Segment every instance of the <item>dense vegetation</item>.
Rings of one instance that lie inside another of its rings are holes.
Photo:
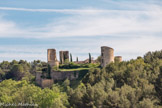
[[[17,80],[21,80],[23,79],[29,81],[33,81],[35,76],[35,72],[38,71],[47,71],[47,65],[48,67],[47,63],[43,62],[39,61],[41,60],[34,61],[30,63],[26,62],[28,61],[21,60],[19,61],[13,60],[12,62],[4,61],[1,63],[0,64],[0,80],[9,79]]]
[[[4,80],[0,84],[0,103],[36,103],[39,107],[46,108],[44,107],[57,108],[69,107],[76,108],[158,108],[162,107],[162,51],[157,51],[155,52],[149,52],[145,54],[143,58],[139,57],[134,60],[112,63],[106,66],[107,67],[102,69],[95,65],[89,64],[83,65],[79,65],[72,63],[60,66],[61,69],[65,68],[70,69],[74,69],[75,65],[78,68],[82,68],[85,66],[89,66],[90,70],[80,81],[75,87],[73,81],[66,80],[62,82],[57,84],[53,84],[53,88],[48,88],[42,89],[34,85],[34,74],[35,70],[46,70],[47,64],[43,62],[39,61],[35,61],[31,63],[27,63],[26,61],[19,61],[5,62],[5,61],[0,64],[0,80]],[[10,79],[6,81],[5,79]]]
[[[21,103],[29,103],[34,105],[32,106],[38,106],[42,108],[52,107],[53,108],[64,108],[68,106],[69,104],[67,98],[68,100],[66,93],[62,92],[60,92],[59,87],[58,87],[55,85],[50,89],[47,88],[43,89],[32,84],[27,83],[25,80],[21,81],[6,80],[0,83],[0,102],[3,103],[13,103],[17,105],[19,104],[21,107]]]

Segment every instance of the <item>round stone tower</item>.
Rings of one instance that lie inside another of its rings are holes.
[[[122,56],[115,56],[115,60],[114,58],[115,62],[122,62]]]
[[[101,67],[104,67],[108,64],[112,62],[114,62],[114,49],[110,47],[104,46],[102,46],[101,49]]]
[[[54,49],[48,49],[47,52],[47,59],[48,63],[51,67],[56,66],[60,65],[59,64],[59,63],[56,57],[56,50]]]

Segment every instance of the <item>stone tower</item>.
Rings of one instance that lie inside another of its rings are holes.
[[[47,59],[48,63],[51,67],[56,66],[60,65],[59,64],[59,63],[56,57],[56,50],[54,49],[48,49],[47,52]]]
[[[114,61],[117,62],[122,62],[122,56],[115,56],[115,57]]]
[[[69,51],[61,51],[59,52],[60,56],[60,60],[61,64],[64,64],[65,60],[69,61]]]
[[[108,64],[112,62],[114,62],[114,49],[110,47],[104,46],[102,46],[101,49],[101,67],[104,67]]]

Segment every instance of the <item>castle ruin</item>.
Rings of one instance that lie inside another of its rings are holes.
[[[48,79],[43,77],[42,78],[43,74],[42,72],[36,72],[36,83],[43,88],[47,87],[51,87],[54,82],[54,81],[58,81],[67,79],[71,80],[75,80],[79,78],[79,71],[62,71],[54,70],[53,67],[51,71],[50,69],[50,77],[52,78]],[[47,52],[47,59],[48,63],[51,67],[55,66],[59,67],[59,62],[60,64],[64,64],[67,62],[65,61],[69,62],[69,51],[60,51],[59,53],[60,58],[60,62],[57,60],[56,55],[56,50],[54,49],[48,49]],[[120,56],[115,56],[115,59],[114,56],[114,49],[110,47],[104,46],[102,46],[101,49],[101,66],[102,68],[111,63],[115,61],[116,62],[122,62],[122,57]],[[89,62],[85,62],[89,60],[90,59],[86,59],[85,61],[80,61],[79,62],[77,61],[76,63],[80,63],[84,64]],[[91,62],[94,63],[96,62]]]
[[[112,63],[110,62],[114,62],[114,49],[110,47],[104,46],[102,46],[101,49],[101,67],[105,67],[106,65]]]
[[[65,61],[69,62],[69,51],[61,51],[59,52],[60,56],[60,63],[63,64],[65,63]]]
[[[56,56],[56,50],[54,49],[48,49],[47,52],[47,59],[48,63],[51,67],[55,66],[59,66],[59,63]]]
[[[51,71],[51,77],[54,81],[57,80],[57,81],[62,80],[68,79],[69,80],[76,80],[79,76],[79,72],[77,71],[60,71],[62,72],[58,71]]]
[[[115,60],[114,58],[115,62],[122,62],[122,56],[115,56]]]
[[[36,72],[36,81],[37,85],[41,86],[43,88],[48,87],[52,87],[53,83],[56,81],[61,81],[66,79],[70,80],[74,80],[78,79],[79,75],[79,71],[58,71],[52,70],[50,73],[51,79],[43,78],[42,77],[42,72]]]

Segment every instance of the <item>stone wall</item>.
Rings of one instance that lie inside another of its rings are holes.
[[[79,71],[60,71],[62,72],[58,71],[52,71],[51,73],[51,77],[54,81],[57,80],[63,80],[67,79],[72,80],[76,80],[79,76]]]
[[[53,83],[54,83],[53,79],[41,79],[41,87],[44,88],[48,87],[52,87]]]
[[[36,81],[37,85],[41,86],[43,88],[47,87],[51,87],[55,80],[56,81],[61,81],[67,79],[72,80],[76,80],[79,76],[79,71],[52,71],[51,74],[51,79],[45,79],[41,78],[42,74],[41,72],[36,72]]]
[[[36,72],[36,82],[40,87],[41,85],[41,81],[42,77],[41,79],[42,73],[43,72]]]
[[[41,78],[42,74],[42,72],[36,72],[36,84],[42,87],[43,88],[47,87],[51,87],[54,82],[53,79],[45,79]]]

